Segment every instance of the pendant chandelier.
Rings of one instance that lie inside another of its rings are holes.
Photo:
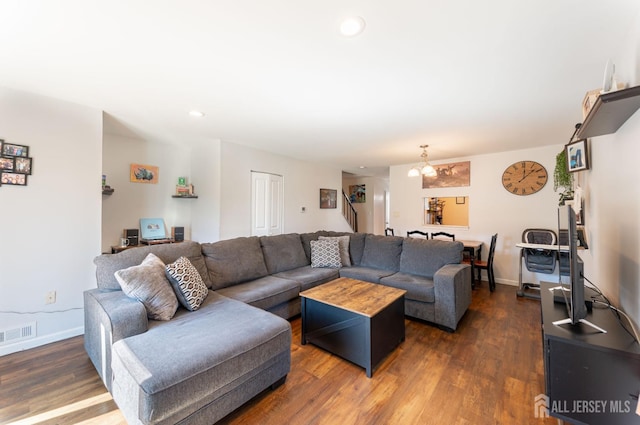
[[[428,156],[427,151],[428,145],[422,145],[419,147],[423,149],[421,156],[422,160],[422,164],[415,166],[409,170],[408,175],[410,177],[417,177],[421,175],[421,174],[425,176],[432,177],[436,176],[437,173],[433,166],[430,165],[428,161]]]

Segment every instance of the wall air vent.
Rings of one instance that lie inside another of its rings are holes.
[[[8,329],[0,330],[0,345],[8,344],[36,337],[36,321],[19,326],[14,327]]]

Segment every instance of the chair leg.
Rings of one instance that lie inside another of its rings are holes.
[[[495,278],[492,267],[487,269],[488,275],[490,290],[490,292],[494,292],[495,288]]]

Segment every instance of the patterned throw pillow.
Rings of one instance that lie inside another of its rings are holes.
[[[350,240],[350,236],[346,235],[342,236],[333,237],[325,236],[319,236],[319,240],[326,239],[337,239],[339,243],[340,255],[342,266],[346,267],[351,266],[350,252],[349,249]]]
[[[208,290],[201,277],[198,271],[186,257],[180,257],[174,263],[166,265],[166,275],[178,299],[182,305],[190,311],[194,311],[198,309],[208,294]]]
[[[310,241],[311,253],[311,267],[318,268],[322,267],[331,268],[340,268],[342,265],[340,256],[339,243],[337,239],[324,239],[326,240]]]
[[[115,272],[115,277],[125,294],[130,297],[136,299],[142,303],[147,311],[148,318],[155,320],[170,320],[174,315],[178,307],[178,301],[165,275],[165,264],[155,255],[150,252],[140,265],[127,268]]]

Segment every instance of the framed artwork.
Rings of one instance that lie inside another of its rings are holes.
[[[566,155],[567,159],[567,168],[569,172],[575,172],[589,169],[588,156],[587,143],[587,139],[583,139],[570,143],[565,146]]]
[[[333,209],[337,208],[337,190],[331,189],[320,189],[320,209]]]
[[[14,170],[15,160],[13,157],[0,157],[0,170],[12,171]]]
[[[2,144],[2,150],[1,152],[2,156],[23,157],[28,157],[28,153],[29,149],[28,146],[11,144],[4,142]]]
[[[16,157],[14,161],[14,171],[17,173],[26,174],[31,175],[32,171],[32,158],[28,158]]]
[[[146,183],[157,184],[159,176],[159,167],[150,165],[134,164],[130,164],[130,181],[138,183]]]
[[[349,185],[349,194],[351,203],[366,203],[366,188],[364,184],[359,185]]]
[[[27,186],[27,175],[23,174],[8,172],[2,172],[0,175],[0,183],[3,185],[10,185]]]
[[[436,176],[431,177],[423,175],[422,178],[422,185],[423,189],[432,188],[455,187],[459,187],[470,186],[470,161],[433,165],[433,167],[436,171]]]

